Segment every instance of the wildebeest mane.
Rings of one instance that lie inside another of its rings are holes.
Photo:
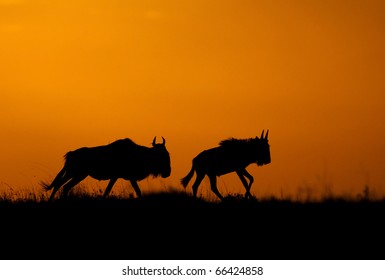
[[[133,146],[139,146],[139,145],[135,143],[135,142],[128,138],[123,138],[125,139],[120,139],[113,142],[107,145],[107,146],[114,145],[118,144],[125,143],[125,145],[130,144]]]
[[[135,142],[128,138],[123,138],[125,139],[120,139],[113,142],[109,144],[102,146],[90,147],[92,148],[109,147],[117,146],[121,144],[128,145],[136,146],[139,147],[143,147],[139,145],[135,143]],[[64,155],[64,159],[67,159],[70,154],[74,152],[75,151],[69,151]],[[84,147],[77,150],[87,148],[89,147]]]
[[[246,139],[228,138],[229,139],[222,140],[219,144],[220,146],[225,147],[231,148],[242,147],[246,146],[256,140],[253,138]]]
[[[255,148],[256,143],[255,138],[243,139],[231,138],[227,138],[229,139],[223,140],[219,143],[221,149],[225,150],[228,153],[233,154],[233,153],[237,154],[237,157],[241,156],[247,158],[251,157],[254,159],[255,154],[253,152]]]

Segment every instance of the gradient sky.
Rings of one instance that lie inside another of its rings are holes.
[[[234,1],[212,0],[161,1],[137,0],[50,1],[46,0],[0,0],[0,128],[1,132],[0,159],[0,188],[35,188],[40,180],[51,180],[62,167],[64,153],[82,146],[102,145],[127,137],[142,145],[150,146],[154,136],[165,136],[172,161],[172,173],[169,179],[148,179],[139,183],[144,192],[170,185],[180,188],[179,179],[189,172],[192,158],[202,150],[216,146],[220,140],[230,137],[245,138],[259,136],[263,129],[269,129],[272,161],[268,166],[247,168],[255,179],[252,192],[258,196],[281,195],[285,196],[339,194],[357,196],[367,184],[375,195],[385,195],[385,2],[381,0],[269,1],[247,0]],[[244,192],[235,174],[219,177],[218,185],[221,192]],[[209,192],[207,179],[200,188],[202,195]]]

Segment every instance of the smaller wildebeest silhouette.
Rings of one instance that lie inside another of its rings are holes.
[[[218,147],[213,148],[203,151],[194,158],[192,162],[192,167],[189,173],[180,181],[185,189],[196,171],[196,179],[192,187],[194,197],[196,197],[199,186],[206,174],[209,178],[212,192],[220,199],[224,199],[217,188],[217,177],[232,172],[236,172],[240,179],[246,190],[245,197],[250,199],[251,195],[250,192],[251,186],[254,180],[253,176],[246,171],[246,167],[254,162],[259,166],[271,163],[270,146],[268,142],[268,129],[265,136],[263,130],[260,138],[240,139],[231,138],[220,142]],[[249,182],[245,179],[248,178]]]
[[[162,137],[163,143],[156,143],[156,137],[154,137],[151,148],[138,145],[128,138],[118,140],[107,145],[92,147],[83,147],[73,151],[68,152],[65,156],[65,162],[64,166],[50,185],[42,184],[45,190],[53,189],[49,199],[50,202],[61,186],[63,186],[63,197],[67,196],[70,189],[89,176],[98,180],[110,180],[102,198],[105,198],[110,192],[116,181],[120,178],[129,180],[139,198],[142,194],[137,182],[151,175],[155,177],[160,176],[164,178],[169,177],[171,172],[170,157],[165,145],[166,140]]]

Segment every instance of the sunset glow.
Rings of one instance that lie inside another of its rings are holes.
[[[323,196],[330,193],[355,197],[367,186],[376,197],[385,195],[385,47],[385,2],[381,0],[365,1],[308,1],[304,0],[286,1],[201,1],[100,0],[92,1],[0,0],[0,127],[1,131],[0,184],[1,189],[38,188],[40,180],[52,180],[62,166],[64,153],[81,147],[104,145],[126,136],[141,145],[150,146],[154,136],[164,137],[171,157],[171,176],[166,179],[147,179],[139,183],[144,193],[170,186],[181,189],[180,180],[190,170],[192,158],[203,150],[216,146],[222,140],[230,137],[245,138],[259,136],[263,129],[269,129],[269,141],[271,149],[271,164],[261,167],[249,165],[248,170],[255,180],[251,192],[257,196],[295,197],[305,195]],[[218,178],[218,188],[223,193],[244,193],[243,187],[234,173]],[[209,193],[209,182],[205,180],[199,191],[204,195]],[[133,192],[128,182],[120,181],[121,185]],[[108,183],[89,180],[91,184],[99,184],[104,187]]]

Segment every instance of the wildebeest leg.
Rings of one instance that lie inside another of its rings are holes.
[[[131,184],[135,191],[138,197],[141,197],[141,191],[137,183],[138,182],[134,180],[130,180]]]
[[[243,184],[246,190],[245,197],[248,198],[252,197],[251,193],[250,192],[251,187],[253,182],[254,182],[253,176],[250,174],[244,169],[236,172]],[[249,182],[248,184],[245,178],[246,176],[249,180]]]
[[[72,188],[86,178],[88,176],[82,176],[80,177],[74,177],[68,182],[63,186],[63,196],[66,197],[67,197],[70,190]]]
[[[110,179],[110,180],[106,189],[103,195],[103,198],[106,198],[110,192],[113,186],[117,180],[117,178],[114,178]]]
[[[209,175],[210,182],[211,188],[211,189],[217,196],[219,198],[222,200],[223,200],[223,198],[221,194],[219,192],[217,188],[217,183],[216,185],[217,180],[216,175]]]
[[[197,197],[197,194],[198,188],[205,175],[206,174],[200,173],[197,172],[196,180],[195,181],[192,187],[193,192],[193,196],[196,197]]]

